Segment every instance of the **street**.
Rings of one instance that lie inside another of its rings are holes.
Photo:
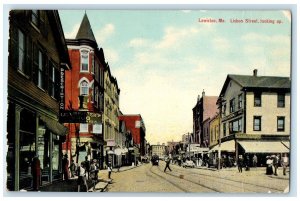
[[[279,176],[269,175],[265,175],[265,167],[257,168],[253,168],[249,171],[238,172],[237,168],[231,168],[221,169],[221,171],[204,168],[200,169],[196,168],[183,168],[176,165],[170,165],[172,171],[167,170],[165,174],[163,171],[166,163],[161,160],[159,166],[154,166],[150,163],[125,171],[119,172],[113,172],[112,176],[113,182],[107,186],[107,192],[181,192],[194,193],[198,192],[209,193],[281,193],[285,191],[289,184],[289,176],[282,176],[282,169],[279,169]]]

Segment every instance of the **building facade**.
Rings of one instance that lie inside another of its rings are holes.
[[[107,64],[106,66],[104,80],[105,91],[104,92],[104,114],[103,118],[104,124],[104,139],[106,143],[105,150],[106,162],[112,162],[112,165],[115,166],[117,165],[117,157],[114,151],[117,148],[119,148],[123,145],[121,145],[119,129],[119,118],[118,118],[120,114],[119,104],[119,100],[120,90],[118,86],[117,79],[113,77],[110,70],[110,66]]]
[[[124,114],[119,116],[119,119],[125,121],[128,129],[129,129],[132,135],[134,144],[138,146],[139,150],[139,157],[145,155],[146,151],[145,137],[146,135],[146,128],[142,117],[140,114],[134,115],[126,115]]]
[[[9,20],[9,49],[8,72],[8,103],[7,126],[7,140],[8,150],[6,159],[7,161],[7,189],[11,191],[18,191],[22,189],[31,190],[38,190],[39,185],[45,185],[61,178],[62,141],[63,143],[68,129],[58,122],[59,111],[60,91],[60,72],[71,68],[70,62],[59,16],[57,11],[27,10],[11,10]]]
[[[203,124],[206,119],[211,118],[218,112],[218,109],[216,104],[218,97],[216,96],[206,96],[204,90],[202,93],[202,97],[198,96],[197,102],[194,108],[193,109],[193,141],[196,143],[200,144],[200,147],[208,147],[209,145],[209,135],[204,135]]]
[[[163,145],[151,145],[152,155],[152,156],[155,155],[159,156],[160,159],[164,159],[164,158],[166,155],[166,147],[163,143]]]
[[[65,105],[64,110],[61,114],[66,126],[69,128],[69,133],[66,142],[63,146],[64,154],[68,154],[69,160],[73,160],[77,163],[79,163],[87,158],[88,160],[97,159],[101,168],[103,167],[104,157],[103,149],[104,144],[103,137],[103,121],[104,99],[104,82],[105,60],[103,50],[99,48],[95,38],[86,13],[83,17],[81,24],[75,39],[67,39],[68,50],[72,65],[74,68],[70,71],[65,71]],[[67,117],[63,118],[68,113]]]
[[[221,122],[220,129],[222,133],[222,146],[228,144],[235,147],[227,148],[235,151],[236,157],[240,154],[246,154],[250,155],[255,153],[262,154],[266,154],[289,153],[290,123],[290,77],[261,76],[257,76],[257,70],[254,70],[252,76],[242,75],[228,75],[221,91],[218,101],[221,111]]]

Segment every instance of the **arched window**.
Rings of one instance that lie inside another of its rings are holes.
[[[84,82],[83,80],[80,84],[80,95],[87,96],[88,96],[89,92],[89,89],[88,82],[84,80]]]

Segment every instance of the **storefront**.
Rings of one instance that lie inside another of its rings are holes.
[[[40,184],[43,185],[45,184],[61,178],[61,166],[60,162],[62,156],[61,151],[62,137],[67,133],[67,128],[57,122],[54,115],[43,113],[34,109],[34,108],[19,104],[9,102],[8,110],[7,139],[8,150],[7,155],[7,189],[10,190],[17,191],[23,189],[31,189],[33,184],[33,179],[34,171],[38,171],[40,176]],[[33,161],[34,157],[39,158],[39,166],[34,166]]]

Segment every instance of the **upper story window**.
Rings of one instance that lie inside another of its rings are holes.
[[[241,109],[242,107],[242,95],[241,93],[238,97],[238,109]]]
[[[226,136],[226,123],[223,123],[223,135]]]
[[[84,80],[84,82],[83,80],[80,84],[80,95],[87,96],[89,95],[89,89],[88,82]]]
[[[285,129],[285,117],[280,116],[282,117],[277,117],[277,131],[284,131]]]
[[[261,116],[254,116],[253,129],[255,131],[261,131]]]
[[[88,65],[89,57],[89,51],[87,50],[81,50],[81,66],[80,71],[83,72],[89,72],[89,63]]]
[[[226,101],[223,105],[223,115],[226,115]]]
[[[18,30],[18,70],[22,71],[20,72],[25,72],[25,37],[22,31]]]
[[[283,93],[278,93],[277,98],[277,107],[285,107],[285,94]]]
[[[50,96],[54,97],[55,98],[59,98],[57,97],[56,96],[56,92],[55,94],[56,90],[56,84],[55,82],[57,78],[56,77],[56,73],[57,75],[55,65],[51,62],[50,61],[49,76],[49,92]]]
[[[261,107],[261,93],[254,93],[254,106],[257,107]]]
[[[33,62],[34,64],[34,68],[37,73],[36,74],[37,77],[35,78],[37,83],[36,83],[39,88],[45,89],[45,71],[46,69],[45,64],[46,64],[45,60],[45,56],[41,50],[36,46],[34,46],[34,58]]]
[[[88,124],[81,123],[80,126],[80,132],[88,132]]]
[[[235,112],[235,98],[234,98],[230,100],[230,113]]]
[[[94,75],[95,71],[95,63],[94,54],[91,54],[91,58],[92,62],[91,60],[92,68],[91,73],[93,73]]]
[[[35,26],[39,27],[40,19],[40,11],[38,10],[32,10],[31,15],[31,21]]]

